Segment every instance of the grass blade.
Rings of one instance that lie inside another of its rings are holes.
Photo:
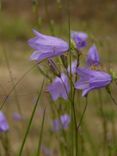
[[[41,142],[42,142],[43,132],[44,125],[45,117],[46,107],[44,110],[43,117],[41,125],[41,131],[40,132],[38,145],[37,152],[36,156],[40,156]]]
[[[22,144],[19,152],[18,156],[21,156],[23,151],[23,150],[26,140],[27,137],[32,123],[33,119],[37,106],[40,99],[41,94],[43,89],[44,83],[44,79],[41,87],[41,88],[39,92],[39,95],[38,96],[35,104],[30,118],[29,123],[26,130]]]

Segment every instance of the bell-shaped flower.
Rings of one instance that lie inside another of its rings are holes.
[[[0,111],[0,132],[5,132],[9,130],[9,126],[6,118],[3,112]]]
[[[67,129],[71,120],[71,117],[67,114],[63,114],[65,115],[61,115],[59,119],[55,119],[53,122],[53,129],[54,131],[58,131],[62,129]]]
[[[69,49],[69,46],[67,42],[59,38],[51,36],[45,35],[44,35],[40,33],[35,30],[33,30],[33,33],[37,36],[33,38],[28,41],[28,43],[34,50],[35,48],[35,50],[31,56],[30,59],[33,60],[40,62],[41,61],[45,59],[50,58],[57,56],[60,56],[61,55]]]
[[[95,45],[93,45],[89,50],[88,54],[87,59],[86,61],[88,66],[93,66],[91,65],[98,66],[100,64],[100,60],[99,56],[98,51]]]
[[[108,74],[108,73],[100,71],[91,70],[87,68],[78,68],[77,70],[77,74],[81,77],[80,78],[75,84],[75,88],[78,89],[84,90],[83,91],[82,96],[86,96],[89,92],[95,89],[97,89],[105,87],[111,83],[112,79],[111,75]]]
[[[88,35],[86,33],[82,32],[71,32],[71,37],[75,43],[77,49],[80,50],[85,47],[87,46],[87,41]]]
[[[48,86],[48,91],[49,91],[51,95],[53,100],[55,101],[56,100],[60,97],[64,98],[65,100],[68,99],[68,95],[70,91],[70,86],[68,80],[68,78],[63,72],[60,77],[56,77],[53,81],[53,83]]]

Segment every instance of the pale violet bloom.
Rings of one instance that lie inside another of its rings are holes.
[[[100,60],[99,56],[98,51],[95,45],[92,45],[94,46],[90,46],[92,47],[90,48],[88,53],[87,60],[86,61],[88,66],[92,66],[93,65],[98,66],[100,64]]]
[[[46,146],[42,145],[41,148],[41,150],[44,156],[52,156],[52,151],[48,148]]]
[[[108,73],[101,71],[89,70],[91,69],[85,68],[78,68],[77,70],[77,74],[81,77],[80,78],[75,84],[75,88],[78,89],[79,89],[83,90],[82,95],[82,96],[86,96],[89,92],[95,89],[97,89],[105,87],[111,83],[112,79],[111,75],[108,74]]]
[[[3,112],[0,111],[0,132],[7,132],[9,130],[9,126],[6,118]]]
[[[68,78],[63,72],[60,77],[57,77],[53,80],[52,85],[51,83],[48,87],[48,91],[49,91],[51,95],[53,100],[55,101],[56,100],[60,97],[64,98],[65,100],[68,99],[68,95],[70,91],[70,87],[69,83]]]
[[[80,50],[85,47],[87,46],[87,41],[88,35],[86,33],[82,32],[73,32],[75,31],[71,32],[71,37],[75,43],[77,49]]]
[[[22,115],[16,112],[13,113],[13,118],[15,121],[19,121],[23,119],[23,117],[21,116]]]
[[[53,122],[53,129],[54,131],[58,131],[62,129],[67,129],[71,120],[71,117],[67,114],[63,114],[65,115],[61,115],[59,119],[55,119]]]
[[[30,59],[33,60],[38,61],[38,62],[48,58],[53,58],[51,57],[59,56],[61,55],[69,49],[69,46],[67,42],[59,38],[55,37],[42,34],[35,30],[33,30],[33,33],[37,36],[33,38],[28,41],[28,44],[35,50],[31,56]]]
[[[71,72],[72,74],[76,73],[77,65],[77,60],[76,60],[72,62],[71,67]],[[70,73],[70,64],[68,67],[68,73]]]

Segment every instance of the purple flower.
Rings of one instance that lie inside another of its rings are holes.
[[[89,50],[87,58],[87,62],[86,60],[88,66],[92,66],[93,65],[98,66],[100,64],[100,60],[99,56],[98,51],[95,45],[93,45]]]
[[[89,92],[95,89],[96,89],[100,88],[105,87],[111,83],[112,79],[111,75],[108,74],[104,72],[100,71],[91,70],[86,68],[79,68],[77,69],[77,73],[80,77],[80,80],[77,81],[75,85],[76,89],[82,89],[83,91],[82,96],[86,96],[88,93]]]
[[[22,117],[19,113],[15,112],[13,114],[13,118],[15,121],[19,121],[23,119]]]
[[[69,47],[68,43],[63,40],[56,37],[48,36],[49,35],[44,35],[40,33],[35,30],[33,30],[33,32],[36,36],[36,37],[29,40],[28,42],[30,46],[34,49],[35,49],[35,50],[31,56],[31,58],[30,56],[31,60],[41,61],[45,59],[50,58],[57,56],[60,56],[61,55],[69,49]]]
[[[43,144],[41,147],[42,152],[44,155],[45,156],[51,156],[52,155],[52,151],[45,146]]]
[[[74,41],[76,45],[76,47],[79,51],[80,50],[85,47],[87,46],[87,41],[88,35],[86,33],[82,32],[72,32],[71,35],[71,37]]]
[[[70,116],[66,114],[62,115],[61,115],[59,119],[55,119],[53,122],[53,129],[54,131],[58,131],[62,129],[67,129],[71,120]]]
[[[76,60],[72,62],[71,67],[71,72],[72,74],[76,73],[77,65],[77,60]],[[70,66],[68,66],[68,73],[70,73]]]
[[[70,90],[70,86],[68,81],[68,77],[63,73],[62,72],[61,77],[56,77],[53,82],[53,83],[48,86],[48,91],[49,91],[51,95],[53,100],[55,101],[56,100],[60,97],[64,98],[65,100],[68,99],[68,95]]]
[[[5,132],[9,130],[9,126],[7,122],[6,118],[3,112],[0,111],[0,132]]]

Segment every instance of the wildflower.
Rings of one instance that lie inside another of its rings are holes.
[[[22,120],[22,117],[19,113],[15,112],[13,114],[13,118],[15,121],[19,121]]]
[[[6,118],[3,112],[0,111],[0,132],[5,132],[9,130],[9,126],[7,122]]]
[[[72,74],[76,73],[77,65],[77,60],[76,60],[72,62],[71,67],[71,72]],[[70,73],[70,66],[68,66],[68,73]]]
[[[88,66],[93,66],[91,65],[98,66],[100,64],[100,60],[99,56],[98,51],[95,45],[93,45],[89,50],[88,54],[87,59],[86,61]]]
[[[51,156],[52,155],[52,151],[48,148],[46,146],[42,145],[41,148],[41,150],[44,156]]]
[[[111,83],[112,79],[111,75],[108,74],[104,72],[100,71],[91,70],[87,68],[79,68],[77,69],[77,73],[80,77],[80,80],[77,81],[75,85],[76,89],[82,89],[83,91],[82,96],[86,96],[89,92],[95,89],[96,89],[100,88],[105,87]]]
[[[59,119],[55,119],[53,122],[53,129],[54,131],[58,131],[62,129],[67,129],[71,120],[70,116],[67,114],[63,114],[65,115],[61,115]]]
[[[38,61],[38,62],[48,58],[53,58],[51,57],[59,56],[61,55],[69,49],[68,43],[65,41],[56,37],[45,35],[44,35],[40,33],[35,30],[33,30],[33,33],[37,36],[33,38],[28,41],[29,45],[34,49],[35,49],[35,50],[31,56],[31,58],[30,56],[31,60],[33,60]]]
[[[87,41],[88,35],[86,33],[82,32],[72,32],[71,35],[71,37],[75,43],[77,49],[80,50],[85,47],[87,46]]]
[[[48,86],[48,91],[49,91],[51,95],[53,100],[55,101],[56,100],[60,97],[64,98],[66,100],[68,98],[68,94],[70,90],[70,87],[67,76],[63,73],[62,73],[60,77],[56,77],[53,82],[53,83]]]

